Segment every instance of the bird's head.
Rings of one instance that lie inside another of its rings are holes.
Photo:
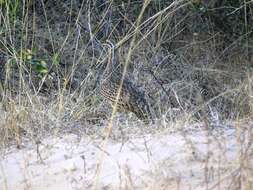
[[[106,69],[112,69],[115,65],[115,46],[110,40],[106,40],[106,42],[102,44],[103,49],[106,53],[105,52],[106,56],[105,60]]]

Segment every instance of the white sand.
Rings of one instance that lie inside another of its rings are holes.
[[[49,137],[43,140],[39,148],[39,150],[42,160],[40,160],[36,150],[36,146],[32,143],[21,149],[17,149],[14,147],[9,148],[1,158],[0,166],[0,189],[9,190],[60,190],[83,189],[174,189],[204,189],[208,186],[218,188],[218,185],[226,190],[227,181],[215,186],[216,183],[224,177],[225,181],[237,168],[238,151],[240,148],[236,140],[236,129],[226,127],[218,132],[215,130],[212,135],[208,135],[205,130],[197,129],[186,132],[163,132],[160,134],[148,134],[137,137],[131,138],[124,143],[110,140],[108,141],[103,154],[101,145],[104,141],[101,139],[92,140],[89,136],[84,136],[80,139],[75,135],[66,135],[62,137]],[[101,168],[97,170],[97,163],[100,163]]]

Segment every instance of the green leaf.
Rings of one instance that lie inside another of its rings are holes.
[[[41,65],[37,65],[36,68],[36,72],[41,73],[39,74],[44,74],[48,73],[48,69],[45,67]]]
[[[52,64],[54,65],[58,65],[60,62],[60,58],[58,53],[57,53],[53,55],[52,60]]]

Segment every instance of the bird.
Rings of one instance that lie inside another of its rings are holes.
[[[107,51],[107,56],[104,62],[103,71],[102,75],[100,77],[99,87],[99,91],[100,95],[110,102],[113,107],[116,102],[118,92],[120,89],[120,92],[116,107],[118,111],[125,111],[134,113],[138,118],[146,123],[150,123],[150,121],[154,122],[152,116],[150,109],[147,99],[145,95],[145,91],[136,86],[133,81],[126,76],[123,77],[122,69],[120,68],[120,64],[118,60],[115,55],[115,47],[113,43],[108,40],[103,45]]]

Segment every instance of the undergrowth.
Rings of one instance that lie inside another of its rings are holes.
[[[54,134],[63,131],[75,131],[73,126],[78,125],[85,126],[83,130],[91,131],[94,126],[103,125],[111,118],[110,126],[116,114],[116,108],[112,109],[108,103],[98,94],[97,81],[100,74],[99,69],[105,56],[91,43],[94,37],[102,44],[107,40],[113,41],[117,48],[117,57],[120,62],[127,70],[126,75],[139,87],[145,91],[157,125],[182,120],[189,123],[193,122],[204,122],[208,129],[212,123],[221,123],[225,121],[252,120],[252,57],[252,24],[252,1],[226,1],[213,3],[204,1],[189,1],[185,0],[175,1],[122,1],[64,1],[26,0],[22,1],[14,0],[0,0],[0,139],[1,147],[6,147],[11,141],[20,146],[26,138],[37,142],[48,134]],[[252,189],[252,183],[247,178],[248,154],[247,149],[239,155],[240,167],[233,177],[238,184],[247,184],[245,189]],[[138,119],[129,113],[117,114],[120,121],[133,123]],[[226,15],[221,10],[227,6]],[[222,15],[224,23],[220,24]]]

